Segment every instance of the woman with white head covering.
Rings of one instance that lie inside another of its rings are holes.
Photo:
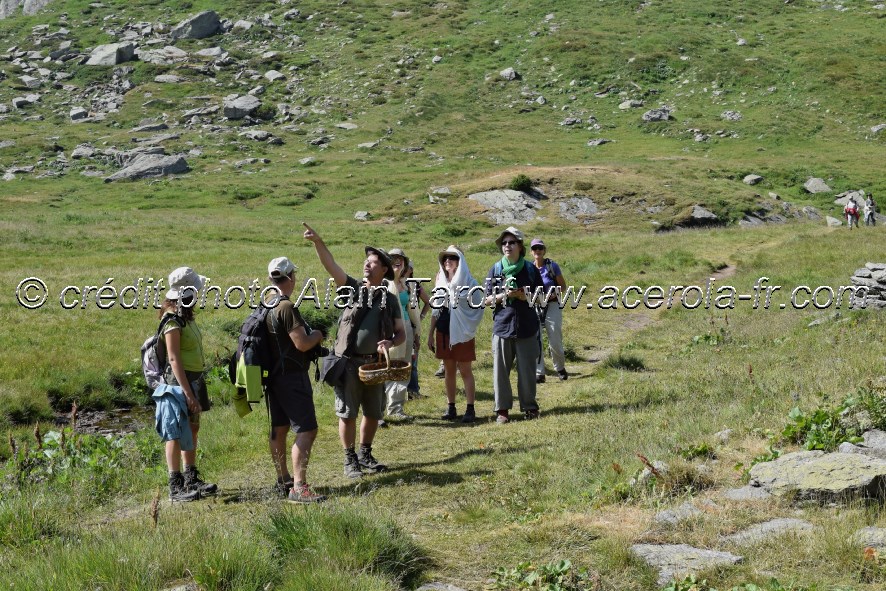
[[[200,292],[205,285],[206,277],[199,275],[191,267],[181,267],[172,271],[168,278],[170,287],[159,312],[161,320],[160,331],[166,345],[167,365],[164,372],[163,383],[172,386],[180,386],[187,404],[189,428],[183,443],[178,439],[166,440],[165,452],[169,473],[170,499],[178,501],[189,501],[198,499],[202,495],[217,493],[217,485],[204,482],[200,477],[196,465],[196,449],[201,413],[209,410],[210,404],[203,374],[205,370],[205,360],[202,344],[202,335],[194,319],[194,308]],[[184,474],[181,470],[181,460],[184,460]]]
[[[483,314],[483,289],[472,289],[479,285],[471,274],[463,254],[456,246],[452,245],[438,255],[440,267],[431,301],[444,304],[433,311],[427,345],[445,365],[445,385],[448,404],[447,412],[440,418],[454,421],[457,417],[455,402],[456,390],[456,370],[461,374],[467,401],[466,411],[462,418],[462,423],[470,423],[475,421],[475,383],[471,364],[475,359],[475,334]]]

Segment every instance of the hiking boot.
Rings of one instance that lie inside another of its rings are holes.
[[[387,470],[387,466],[378,462],[372,455],[370,446],[361,446],[358,456],[359,466],[362,471],[366,473],[371,474],[385,471]]]
[[[200,494],[199,490],[188,490],[185,486],[184,477],[181,472],[173,472],[169,474],[169,495],[170,501],[186,502],[195,501],[200,499]]]
[[[298,484],[294,484],[288,494],[287,501],[296,504],[305,504],[318,503],[326,500],[326,496],[314,492],[307,483],[300,483]]]
[[[389,419],[394,419],[398,421],[405,421],[410,420],[413,418],[401,410],[390,414],[388,416]]]
[[[540,415],[540,413],[538,409],[533,409],[535,410],[529,410],[525,411],[524,416],[525,420],[531,420],[538,419]]]
[[[442,420],[454,421],[458,418],[456,410],[454,406],[448,406],[446,413],[440,416]]]
[[[543,375],[536,375],[536,383],[539,384],[545,383],[546,379],[545,375],[541,374]]]
[[[408,390],[407,395],[408,400],[414,400],[419,399],[426,398],[426,396],[417,391],[409,391]]]
[[[565,368],[557,371],[558,375],[558,376],[561,381],[566,381],[568,378],[568,374]]]
[[[353,449],[347,449],[344,466],[344,475],[349,478],[355,479],[356,478],[361,478],[363,474],[357,454]]]
[[[202,496],[216,494],[218,489],[217,485],[213,483],[205,483],[200,477],[196,466],[186,466],[185,471],[183,475],[185,488],[190,491],[197,490]]]
[[[441,363],[438,369],[434,374],[435,377],[440,378],[444,378],[445,376],[445,368],[443,364]]]
[[[291,475],[284,480],[279,476],[275,485],[275,490],[283,497],[287,496],[294,485],[294,481]]]
[[[475,422],[476,418],[475,412],[473,408],[468,407],[466,411],[461,420],[461,423],[471,423]]]
[[[496,423],[501,424],[505,424],[510,421],[509,416],[509,410],[499,410],[497,412]]]

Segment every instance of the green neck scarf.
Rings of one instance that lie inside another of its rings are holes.
[[[506,279],[505,282],[505,286],[511,289],[517,289],[516,275],[525,267],[525,259],[521,256],[515,263],[511,264],[507,258],[503,256],[501,260],[502,272]],[[508,297],[508,302],[511,303],[516,299]]]

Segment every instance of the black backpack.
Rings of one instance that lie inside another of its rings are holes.
[[[240,395],[245,394],[248,402],[258,402],[263,394],[263,390],[275,368],[274,360],[272,355],[273,337],[268,331],[266,321],[268,315],[273,309],[260,305],[247,317],[241,328],[237,348],[229,363],[229,380],[236,386]]]

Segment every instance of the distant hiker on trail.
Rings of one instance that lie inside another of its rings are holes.
[[[876,224],[875,213],[876,215],[876,205],[873,198],[872,194],[869,194],[865,202],[864,207],[864,217],[865,225],[875,226]]]
[[[409,261],[403,250],[394,248],[388,251],[394,273],[394,278],[389,287],[398,298],[401,310],[406,337],[403,343],[391,349],[390,354],[391,361],[396,359],[412,363],[415,349],[419,346],[421,329],[419,310],[415,307],[409,305],[410,295],[405,282],[405,274]],[[407,388],[409,380],[401,382],[386,382],[385,387],[387,402],[387,415],[392,418],[402,420],[411,418],[404,411],[404,405],[407,399]]]
[[[847,218],[847,223],[851,231],[854,222],[855,227],[858,227],[859,219],[858,205],[854,197],[851,196],[848,201],[844,209],[844,213]]]
[[[565,357],[562,334],[562,327],[563,313],[553,290],[546,306],[537,306],[536,310],[540,320],[539,341],[540,351],[536,371],[536,383],[545,383],[545,373],[544,350],[542,346],[542,332],[547,332],[548,348],[552,358],[554,368],[560,380],[566,380],[568,376],[565,367]],[[539,272],[544,286],[544,294],[555,288],[559,291],[567,288],[559,265],[546,256],[546,246],[540,237],[532,240],[530,247],[532,252],[534,265]]]
[[[490,269],[485,282],[485,305],[494,306],[492,343],[495,408],[498,416],[496,420],[499,424],[510,422],[509,411],[514,404],[510,379],[510,373],[516,360],[517,372],[517,385],[520,408],[526,419],[538,419],[539,409],[536,400],[535,370],[539,353],[538,335],[539,321],[535,312],[528,304],[523,288],[528,287],[532,293],[542,286],[541,278],[534,265],[526,263],[523,233],[514,227],[509,227],[500,234],[496,241],[503,255]]]
[[[318,430],[312,387],[308,372],[309,362],[304,354],[321,343],[325,335],[319,330],[308,332],[298,309],[289,298],[294,290],[296,266],[286,257],[278,257],[269,262],[268,277],[282,295],[274,309],[269,311],[265,320],[271,344],[270,348],[274,369],[268,379],[266,395],[271,424],[269,443],[270,452],[277,475],[277,488],[292,503],[307,504],[325,500],[325,496],[315,493],[307,483],[306,476],[310,455]],[[295,433],[295,440],[291,448],[292,475],[289,471],[286,456],[287,435],[290,429]]]
[[[425,397],[420,392],[420,385],[418,379],[418,375],[417,364],[420,352],[420,347],[416,347],[413,353],[411,378],[407,386],[407,395],[408,399],[416,399]],[[425,317],[430,311],[430,301],[427,292],[420,283],[416,283],[414,289],[416,290],[418,299],[423,302],[422,310],[419,315],[419,322],[423,321]],[[407,270],[404,276],[407,280],[414,277],[414,269],[413,262],[410,260],[407,265]]]
[[[202,481],[196,466],[196,452],[201,413],[210,410],[210,403],[204,378],[205,364],[202,343],[202,335],[194,319],[194,307],[199,291],[203,288],[206,278],[199,275],[190,267],[181,267],[172,271],[168,278],[170,287],[160,308],[161,331],[166,347],[167,363],[161,385],[153,394],[157,404],[157,427],[166,442],[165,454],[169,475],[170,499],[174,501],[192,501],[217,492],[217,485]],[[176,413],[176,405],[186,407],[188,420],[187,428],[175,421],[175,417],[184,415]],[[182,459],[185,467],[183,475],[181,471]]]
[[[471,423],[475,421],[475,382],[471,364],[475,359],[475,334],[483,315],[480,294],[475,291],[476,297],[472,302],[467,291],[479,284],[471,274],[463,254],[456,246],[452,245],[438,255],[440,270],[435,288],[444,288],[450,296],[446,298],[444,306],[433,311],[427,345],[445,365],[445,386],[448,405],[447,412],[440,418],[451,421],[458,418],[455,401],[456,397],[456,371],[462,376],[467,404],[461,423]]]
[[[359,380],[358,369],[360,365],[375,362],[380,354],[404,342],[406,335],[398,299],[383,287],[383,279],[392,280],[394,276],[391,260],[383,249],[366,246],[362,282],[347,275],[337,263],[318,233],[305,223],[304,238],[312,242],[321,263],[340,289],[350,288],[359,299],[354,306],[345,308],[340,319],[333,353],[346,363],[341,385],[334,386],[336,414],[339,418],[339,435],[345,451],[344,474],[351,478],[359,478],[365,473],[373,473],[385,470],[386,466],[378,462],[372,455],[372,444],[385,408],[384,384],[368,385]],[[356,432],[356,418],[361,407],[363,412],[360,430],[360,452],[355,452]]]

